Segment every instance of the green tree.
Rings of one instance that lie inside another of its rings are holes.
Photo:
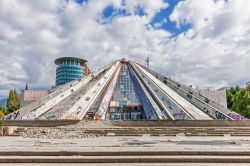
[[[2,111],[5,115],[7,114],[7,110],[6,107],[4,107],[3,106]]]
[[[236,112],[249,118],[250,118],[250,86],[249,86],[245,88],[241,88],[238,86],[234,88],[229,88],[231,89],[227,91],[227,96],[228,108],[229,108]]]
[[[19,95],[16,91],[15,88],[14,90],[10,90],[9,95],[7,102],[7,109],[8,113],[14,112],[16,110],[20,108],[20,104],[19,100],[20,96]]]
[[[235,97],[237,92],[241,90],[240,86],[237,85],[234,89],[234,87],[232,87],[228,90],[227,91],[227,102],[228,108],[232,109],[233,103]]]
[[[233,102],[232,109],[237,112],[241,114],[246,116],[246,117],[250,118],[250,87],[245,87],[247,88],[242,88],[241,90],[237,92],[233,100]]]
[[[0,111],[4,113],[6,115],[7,112],[6,107],[2,106],[0,102]]]
[[[5,117],[4,108],[6,108],[2,106],[0,102],[0,117],[1,119],[4,115]]]
[[[0,118],[4,117],[5,115],[1,110],[0,113]],[[1,126],[1,122],[0,124]]]

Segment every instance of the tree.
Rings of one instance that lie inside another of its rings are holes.
[[[231,89],[227,91],[227,95],[228,107],[229,108],[236,112],[249,118],[250,118],[250,86],[249,86],[245,88],[241,88],[238,86],[234,88],[229,88]]]
[[[4,117],[5,115],[1,110],[0,113],[0,118]]]
[[[228,90],[227,90],[226,94],[227,92],[227,102],[228,108],[232,109],[233,103],[234,98],[237,92],[241,90],[240,86],[237,85],[234,89],[234,87],[232,87]]]
[[[3,107],[2,112],[6,115],[7,114],[7,110],[6,107]]]
[[[5,117],[4,110],[5,107],[3,107],[0,102],[0,117],[1,119],[4,115]]]
[[[233,102],[232,109],[241,114],[246,116],[246,117],[250,118],[250,87],[245,87],[247,88],[244,88],[237,92],[233,100]]]
[[[10,90],[9,95],[7,102],[7,109],[8,113],[14,112],[15,110],[19,109],[20,105],[19,98],[20,98],[18,93],[17,93],[15,89],[14,90]]]

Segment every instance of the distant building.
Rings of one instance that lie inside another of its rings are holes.
[[[49,90],[29,90],[27,84],[26,85],[26,89],[21,92],[20,99],[20,107],[24,107],[24,106],[33,102],[40,99],[45,96],[49,94]]]
[[[80,78],[89,74],[89,69],[86,63],[87,63],[87,60],[82,59],[73,57],[63,57],[55,60],[55,64],[58,65],[56,71],[56,85],[62,85],[69,82]]]
[[[227,108],[227,102],[226,93],[227,87],[223,87],[225,88],[221,88],[217,90],[202,90],[201,89],[200,94],[208,98],[216,103],[220,104],[222,106]]]

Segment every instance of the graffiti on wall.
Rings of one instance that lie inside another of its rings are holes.
[[[32,120],[36,118],[36,113],[33,111],[30,112],[22,117],[21,119],[30,120]]]
[[[215,113],[216,119],[221,120],[225,120],[229,118],[225,117],[227,116],[217,111],[215,111]]]
[[[230,112],[228,115],[229,116],[233,118],[235,120],[246,120],[247,118],[241,115]]]

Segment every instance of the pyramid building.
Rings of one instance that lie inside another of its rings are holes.
[[[41,99],[30,104],[4,117],[4,119],[19,119],[26,120],[47,119],[51,120],[64,119],[80,120],[84,119],[107,120],[194,120],[211,120],[215,119],[222,120],[242,120],[246,118],[224,107],[201,95],[193,89],[188,86],[183,85],[171,79],[165,77],[133,61],[123,59],[114,62],[108,65],[98,69],[86,76],[68,83],[60,86],[52,90],[51,93]]]

